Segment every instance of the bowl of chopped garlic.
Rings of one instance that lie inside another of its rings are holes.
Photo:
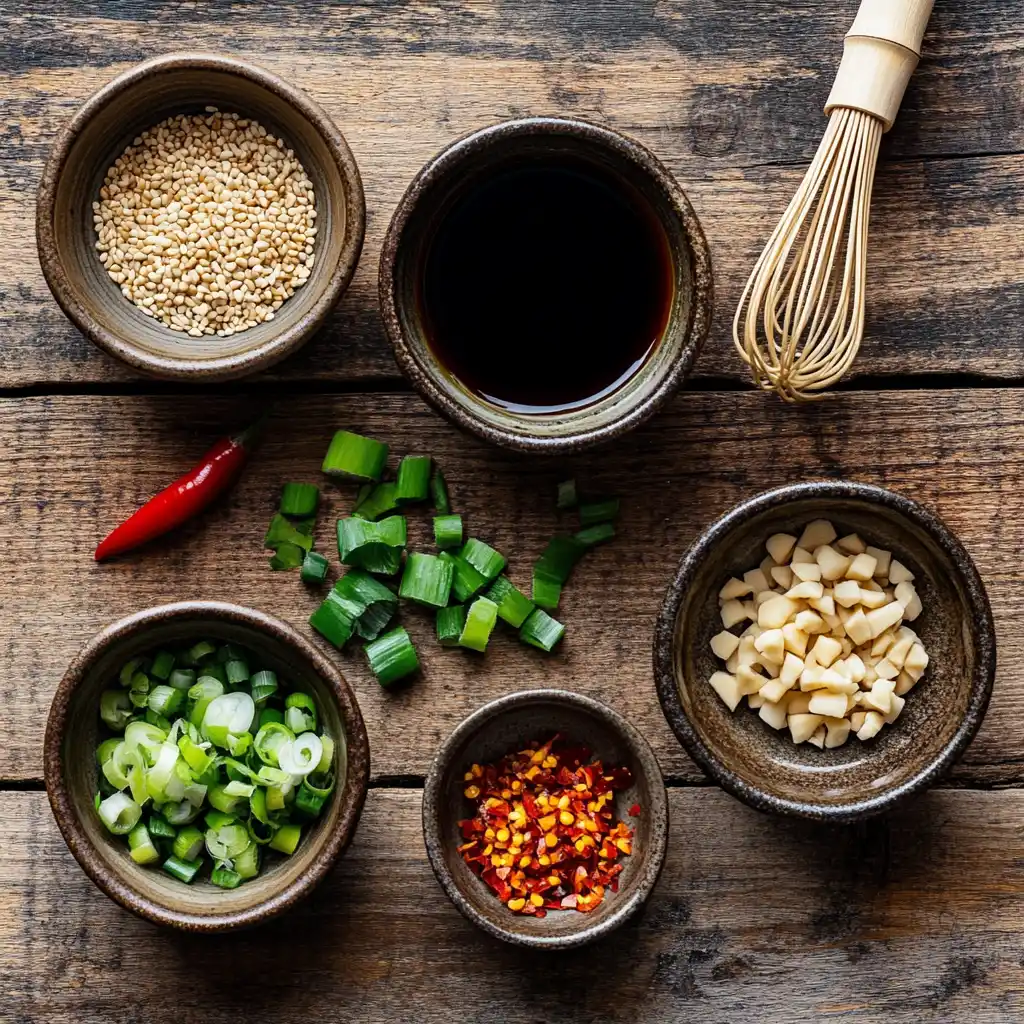
[[[849,822],[877,814],[935,782],[964,751],[982,722],[992,690],[997,656],[993,619],[983,583],[966,549],[934,514],[901,494],[857,482],[821,481],[786,486],[748,499],[709,527],[684,556],[664,602],[656,630],[654,664],[659,698],[670,726],[693,759],[726,790],[758,809],[831,822]]]
[[[101,349],[142,372],[169,380],[212,381],[234,379],[268,367],[295,351],[320,327],[351,281],[364,240],[365,206],[359,171],[346,141],[322,108],[302,92],[269,72],[231,58],[206,54],[167,54],[132,67],[93,94],[58,133],[42,175],[37,198],[37,241],[42,269],[53,295],[73,323]]]

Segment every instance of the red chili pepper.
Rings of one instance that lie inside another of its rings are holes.
[[[237,478],[264,426],[261,420],[236,437],[220,439],[204,456],[198,465],[151,499],[106,537],[98,546],[94,555],[96,561],[102,561],[133,549],[177,527],[204,509],[232,485]]]

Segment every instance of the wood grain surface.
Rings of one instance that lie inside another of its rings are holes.
[[[517,950],[482,935],[442,896],[423,851],[418,792],[371,791],[353,848],[306,904],[267,926],[230,937],[182,936],[138,920],[105,898],[79,870],[57,832],[42,793],[10,793],[0,809],[0,996],[0,1017],[11,1024],[135,1024],[231,1024],[248,1018],[302,1024],[317,1018],[373,1024],[495,1024],[554,1021],[575,1024],[700,1020],[709,1024],[796,1024],[825,1021],[901,1024],[1012,1024],[1024,1014],[1020,929],[1024,903],[1019,881],[1024,795],[1017,791],[984,793],[935,791],[899,814],[858,829],[839,830],[767,818],[710,789],[671,792],[672,827],[665,870],[644,912],[598,945],[563,955]]]
[[[787,409],[771,395],[736,393],[684,394],[644,429],[610,447],[565,463],[509,455],[462,436],[411,394],[281,398],[267,439],[231,499],[157,546],[99,566],[90,553],[109,528],[196,460],[216,436],[257,414],[251,399],[202,397],[44,398],[0,401],[0,449],[12,454],[0,488],[0,549],[5,551],[6,584],[0,589],[0,651],[13,698],[0,701],[0,779],[39,779],[42,729],[51,695],[65,667],[84,641],[104,625],[138,608],[189,597],[234,600],[280,616],[313,635],[304,622],[321,599],[293,574],[270,572],[260,541],[287,479],[324,482],[318,469],[332,431],[345,427],[390,441],[395,459],[408,451],[434,454],[450,481],[455,508],[466,515],[467,530],[509,554],[511,578],[526,589],[532,563],[560,524],[553,505],[556,481],[572,472],[584,490],[623,496],[620,537],[585,559],[567,587],[560,613],[570,632],[554,657],[523,646],[512,635],[498,634],[485,656],[439,648],[433,642],[433,615],[414,609],[402,612],[423,656],[424,676],[400,693],[382,691],[357,650],[340,657],[367,720],[375,776],[422,776],[438,743],[467,713],[487,700],[520,688],[559,684],[591,694],[621,710],[650,737],[666,774],[681,780],[702,780],[669,731],[655,696],[650,664],[653,623],[677,560],[702,528],[737,502],[779,483],[828,476],[876,482],[905,492],[937,511],[960,536],[979,566],[994,605],[999,641],[999,674],[989,715],[956,778],[1001,785],[1024,779],[1024,572],[1015,553],[1024,550],[1024,504],[1015,473],[1006,471],[1024,449],[1024,393],[1014,390],[842,394],[808,410]],[[316,540],[336,565],[335,519],[351,508],[351,491],[327,484]],[[412,514],[412,545],[429,543],[429,513]]]
[[[324,105],[346,135],[362,170],[368,205],[367,241],[353,286],[321,334],[269,379],[374,382],[397,377],[376,308],[376,266],[384,230],[401,192],[428,157],[460,134],[499,119],[533,113],[582,115],[635,135],[664,160],[690,194],[711,242],[716,271],[719,315],[697,373],[703,377],[747,380],[730,340],[731,317],[742,283],[822,136],[824,104],[856,2],[729,0],[587,0],[502,0],[282,4],[101,0],[82,6],[64,0],[0,1],[0,95],[4,96],[0,154],[0,389],[130,381],[128,371],[93,348],[63,317],[44,284],[34,253],[34,190],[54,133],[89,94],[135,61],[174,49],[219,49],[257,62],[297,83]],[[924,54],[895,130],[885,139],[873,215],[868,336],[856,376],[966,372],[1007,379],[1020,377],[1016,324],[1024,312],[1022,202],[1024,179],[1024,52],[1019,39],[1024,0],[977,0],[969,6],[938,0]]]

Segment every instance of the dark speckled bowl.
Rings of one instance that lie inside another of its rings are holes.
[[[938,518],[908,498],[874,486],[850,482],[811,482],[783,487],[750,499],[713,524],[684,556],[664,602],[656,630],[654,665],[659,698],[671,728],[694,760],[726,790],[758,809],[837,823],[870,817],[934,783],[966,748],[984,717],[992,690],[996,661],[994,626],[985,588],[967,551]],[[853,738],[838,750],[819,750],[808,744],[794,746],[787,733],[771,729],[743,704],[732,715],[706,681],[721,665],[709,649],[710,638],[721,630],[717,594],[726,579],[758,565],[765,555],[764,542],[775,532],[797,533],[814,518],[830,518],[841,535],[855,531],[870,543],[888,549],[914,573],[925,611],[912,626],[921,636],[932,661],[922,680],[908,695],[900,719],[866,744]]]
[[[713,284],[710,254],[698,218],[686,195],[666,168],[640,143],[605,127],[575,119],[534,117],[498,123],[461,137],[430,160],[415,178],[399,203],[385,238],[380,263],[379,286],[382,315],[399,366],[422,396],[453,423],[491,442],[522,451],[561,452],[577,450],[616,437],[646,420],[676,389],[690,371],[707,336],[713,309]],[[428,344],[419,302],[423,267],[436,226],[468,185],[514,160],[537,159],[566,153],[603,167],[630,183],[646,199],[665,232],[673,265],[674,296],[666,330],[650,357],[631,379],[610,394],[582,408],[555,414],[533,415],[510,412],[472,393],[441,365]]]
[[[648,898],[659,876],[665,856],[668,825],[667,795],[657,760],[646,740],[620,715],[597,701],[563,690],[533,690],[511,694],[485,705],[464,720],[442,745],[427,776],[423,800],[423,826],[427,852],[435,874],[453,903],[468,919],[493,936],[518,945],[552,949],[577,947],[598,939],[624,923]],[[457,848],[462,841],[457,822],[473,813],[472,805],[463,797],[465,771],[474,763],[491,763],[532,740],[547,741],[556,731],[588,746],[605,765],[626,765],[632,770],[634,786],[616,795],[615,815],[636,829],[633,854],[624,858],[618,893],[609,893],[593,912],[551,911],[541,920],[509,911],[462,859]],[[642,808],[639,818],[629,818],[628,809],[637,802]]]
[[[124,907],[156,923],[196,932],[218,932],[260,923],[295,905],[323,879],[354,836],[368,787],[369,751],[365,729],[354,695],[337,668],[288,625],[254,610],[218,602],[190,601],[147,609],[111,625],[91,640],[68,669],[54,697],[47,724],[44,745],[44,778],[53,813],[71,852],[99,888]],[[99,820],[92,803],[97,784],[98,695],[110,684],[124,662],[143,652],[204,637],[240,644],[254,651],[277,675],[313,695],[329,735],[345,740],[337,746],[343,760],[337,785],[320,818],[305,829],[297,851],[290,857],[274,857],[256,878],[232,890],[219,889],[206,880],[186,885],[158,870],[131,862],[124,837],[110,835]]]

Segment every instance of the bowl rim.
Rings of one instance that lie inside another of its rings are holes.
[[[484,704],[461,721],[441,745],[433,759],[425,781],[422,805],[422,825],[427,855],[436,878],[455,907],[470,921],[495,938],[520,946],[548,949],[569,949],[586,945],[613,931],[628,920],[648,899],[660,876],[666,855],[669,823],[669,805],[663,775],[654,752],[644,736],[622,715],[604,703],[576,692],[555,688],[543,688],[510,693]],[[661,820],[665,827],[655,832],[652,844],[646,848],[650,868],[609,916],[598,922],[583,925],[578,931],[552,936],[526,934],[498,926],[478,912],[463,895],[445,860],[443,851],[447,841],[441,834],[439,810],[443,802],[442,783],[446,774],[462,746],[490,721],[511,709],[543,703],[559,703],[590,713],[619,735],[644,768],[651,794],[649,813],[654,821]]]
[[[576,451],[617,438],[648,420],[677,390],[692,369],[709,334],[714,304],[714,280],[710,249],[698,217],[684,189],[652,151],[631,136],[607,126],[581,118],[537,115],[507,119],[464,133],[435,153],[416,174],[399,200],[382,243],[378,276],[379,303],[386,332],[400,370],[429,404],[456,426],[492,443],[523,452],[562,453]],[[436,371],[423,368],[403,332],[395,284],[396,269],[403,235],[430,185],[449,174],[452,168],[496,139],[525,136],[562,136],[577,136],[606,147],[644,171],[665,196],[682,221],[692,269],[693,297],[685,327],[685,341],[678,357],[654,390],[628,413],[603,426],[587,427],[561,437],[542,437],[501,428],[480,419],[472,409],[450,398],[433,378]]]
[[[150,607],[127,616],[107,626],[89,640],[71,662],[54,695],[46,723],[43,750],[44,781],[52,812],[69,850],[95,885],[121,906],[154,923],[196,932],[221,932],[261,923],[292,907],[321,882],[353,838],[368,791],[370,754],[365,726],[354,694],[343,675],[319,650],[287,624],[255,609],[219,601],[190,600]],[[61,751],[72,696],[86,673],[111,644],[138,634],[158,622],[186,620],[204,616],[259,629],[275,640],[298,649],[333,694],[345,727],[348,762],[345,787],[336,799],[344,801],[340,817],[307,871],[290,884],[247,910],[213,915],[200,915],[168,909],[142,895],[105,864],[80,824],[80,819],[65,782]]]
[[[164,379],[222,381],[241,377],[272,366],[302,346],[324,321],[348,287],[357,268],[365,236],[366,212],[362,181],[355,158],[343,135],[323,108],[306,93],[266,69],[232,57],[212,53],[183,51],[163,54],[135,64],[94,91],[57,132],[41,174],[36,201],[36,240],[42,272],[55,300],[72,323],[100,349],[141,372]],[[104,327],[89,312],[69,278],[60,259],[54,227],[58,186],[74,143],[106,104],[151,76],[178,70],[214,70],[246,79],[278,95],[318,132],[328,149],[342,181],[346,200],[345,236],[339,258],[314,305],[298,322],[256,346],[230,355],[207,359],[168,357],[145,350]]]
[[[849,823],[877,815],[936,782],[965,750],[983,721],[993,689],[996,666],[996,641],[993,617],[984,584],[969,553],[945,523],[935,514],[903,494],[871,484],[846,480],[812,480],[771,489],[744,500],[712,523],[696,539],[681,560],[664,599],[655,630],[653,658],[656,687],[664,715],[684,749],[711,779],[732,795],[758,810],[832,823]],[[674,663],[676,621],[686,592],[699,566],[729,532],[763,512],[796,500],[821,497],[859,500],[888,507],[919,525],[951,560],[967,594],[975,655],[969,703],[955,734],[935,759],[911,778],[868,799],[840,806],[780,797],[739,777],[703,742],[683,708],[675,678]]]

